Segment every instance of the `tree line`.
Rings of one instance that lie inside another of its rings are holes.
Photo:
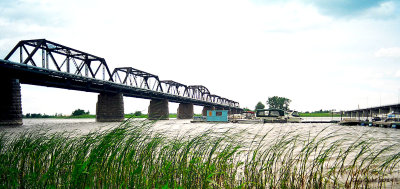
[[[70,116],[66,115],[64,115],[61,113],[57,113],[53,115],[48,115],[44,113],[45,114],[37,113],[28,113],[22,116],[25,118],[54,118],[71,117],[75,117],[84,116],[86,117],[90,115],[89,109],[88,111],[86,111],[81,109],[77,109],[73,111]],[[126,115],[131,115],[136,117],[145,116],[141,111],[136,111],[136,112],[129,114]]]
[[[269,97],[267,101],[266,100],[266,105],[267,105],[269,109],[280,109],[285,111],[290,110],[289,107],[291,100],[285,97],[273,96],[274,97]],[[326,113],[332,113],[333,110],[327,110],[319,109],[321,110],[313,111],[302,112],[307,114]],[[265,109],[266,107],[260,100],[256,105],[254,110],[261,109]],[[253,111],[247,108],[244,108],[245,111]]]
[[[289,107],[291,100],[285,97],[273,96],[274,97],[269,97],[266,103],[268,105],[269,109],[281,109],[286,111],[289,110]],[[260,101],[256,104],[255,109],[255,110],[260,109],[265,109],[265,105]],[[248,108],[247,110],[249,110]]]

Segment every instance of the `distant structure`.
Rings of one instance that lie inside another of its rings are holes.
[[[376,117],[380,115],[388,114],[394,111],[395,112],[399,112],[400,110],[400,104],[392,104],[390,105],[378,106],[374,107],[359,109],[356,110],[342,111],[342,114],[347,117],[355,117],[353,118],[362,117]]]

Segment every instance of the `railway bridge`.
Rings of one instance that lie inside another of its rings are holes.
[[[207,110],[218,109],[223,109],[228,110],[232,113],[238,113],[242,111],[238,102],[213,94],[212,94],[208,88],[202,85],[187,85],[171,80],[160,80],[158,76],[132,67],[119,67],[112,70],[108,67],[105,59],[94,55],[43,39],[38,39],[34,40],[24,40],[19,42],[8,54],[4,59],[0,59],[0,84],[1,88],[0,109],[0,125],[22,125],[22,109],[20,84],[27,84],[81,91],[99,93],[96,108],[96,122],[122,121],[124,118],[124,109],[123,96],[147,99],[150,99],[150,104],[148,109],[149,119],[168,119],[169,115],[168,103],[171,102],[179,103],[177,114],[178,119],[189,119],[193,117],[193,105],[203,106],[203,116]]]

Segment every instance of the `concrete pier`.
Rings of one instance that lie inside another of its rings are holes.
[[[148,119],[153,120],[168,120],[169,118],[169,108],[168,103],[170,102],[166,99],[160,100],[156,100],[154,99],[150,101],[150,104],[148,110]]]
[[[16,126],[21,125],[23,124],[22,119],[21,93],[21,90],[19,80],[4,76],[1,76],[0,79],[1,92],[0,93],[0,126]]]
[[[193,104],[191,103],[180,103],[178,108],[177,111],[177,118],[180,119],[192,119],[194,115]]]
[[[124,108],[123,97],[122,93],[113,94],[107,93],[100,93],[98,96],[98,101],[96,105],[96,121],[99,122],[114,122],[123,121],[124,119]]]
[[[210,110],[215,110],[215,107],[211,106],[204,106],[202,111],[202,115],[205,116],[207,116],[207,111]]]

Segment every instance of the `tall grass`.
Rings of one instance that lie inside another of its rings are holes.
[[[347,136],[322,131],[316,134],[310,132],[304,135],[288,132],[273,136],[270,130],[249,140],[245,139],[246,131],[236,131],[230,130],[224,133],[219,133],[209,130],[193,135],[168,136],[157,132],[152,123],[144,121],[128,121],[118,127],[103,131],[99,131],[77,136],[73,133],[27,132],[15,135],[0,134],[0,188],[52,188],[56,187],[75,188],[128,188],[293,188],[352,188],[387,187],[396,184],[399,174],[399,165],[400,157],[399,146],[382,144],[379,140],[361,138],[353,139]]]

